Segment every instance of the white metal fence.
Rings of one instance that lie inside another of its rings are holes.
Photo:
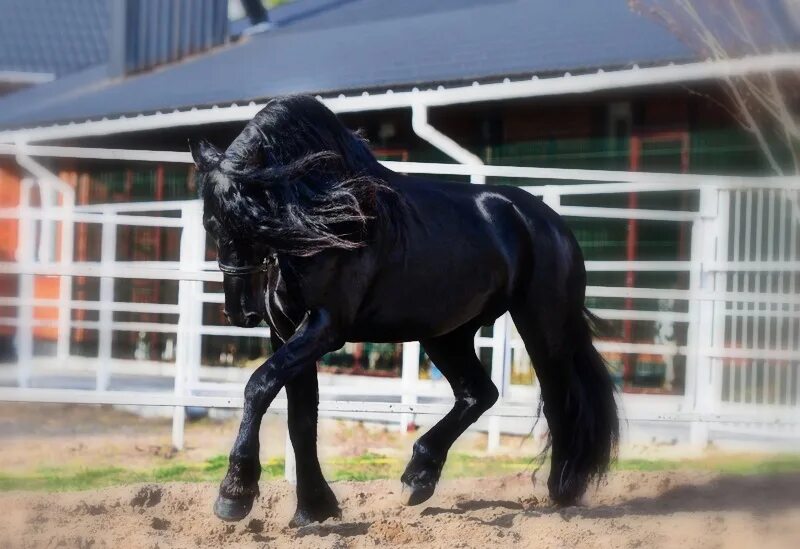
[[[704,445],[713,430],[760,436],[800,437],[800,275],[798,181],[790,178],[743,178],[485,166],[386,162],[389,167],[401,172],[523,181],[525,187],[569,220],[636,221],[686,226],[689,239],[688,257],[671,260],[587,260],[590,282],[586,295],[609,304],[594,310],[602,318],[621,321],[659,323],[685,327],[686,340],[679,342],[601,340],[596,343],[601,353],[621,355],[650,354],[685,360],[685,385],[680,395],[622,394],[621,405],[627,421],[690,423],[691,440]],[[203,325],[203,304],[222,304],[223,294],[205,291],[204,283],[222,281],[215,263],[206,261],[201,205],[199,200],[72,206],[74,198],[63,197],[60,207],[52,197],[55,177],[30,158],[35,155],[146,161],[191,162],[188,154],[147,151],[121,151],[27,147],[20,163],[34,176],[23,181],[20,207],[0,211],[0,219],[18,219],[19,241],[16,262],[0,263],[0,275],[18,275],[18,295],[0,298],[0,306],[14,308],[16,316],[0,318],[0,324],[15,326],[16,363],[14,380],[0,390],[0,400],[174,406],[173,443],[183,446],[184,407],[241,407],[242,370],[203,367],[199,351],[204,335],[268,336],[267,329]],[[450,406],[419,401],[447,396],[446,383],[419,380],[419,344],[404,343],[401,379],[339,380],[327,377],[321,388],[320,410],[344,414],[396,414],[404,427],[418,414],[443,414]],[[511,383],[511,364],[523,351],[507,314],[496,321],[491,337],[476,336],[476,348],[491,348],[492,378],[502,393],[500,402],[488,415],[489,445],[496,448],[505,418],[532,418],[538,388]],[[119,226],[163,226],[180,232],[180,260],[120,262],[115,256]],[[123,331],[174,333],[174,365],[112,359],[112,334]],[[178,299],[172,303],[127,303],[114,300],[114,278],[178,280]],[[31,386],[39,370],[64,371],[78,367],[94,369],[94,390]],[[174,379],[172,392],[108,390],[111,375],[119,372],[161,374]],[[641,284],[591,284],[593,273],[630,273],[643,276],[647,273],[684,273],[685,287]],[[658,197],[679,191],[689,196],[688,208],[651,207],[629,208],[601,203],[603,198],[631,194]],[[73,237],[75,224],[99,225],[102,233],[100,261],[74,261]],[[93,359],[70,356],[70,327],[98,330],[98,353]],[[55,357],[34,357],[33,329],[39,325],[59,328]],[[98,301],[71,300],[71,277],[99,277]],[[60,275],[60,300],[34,299],[36,275]],[[127,322],[114,319],[119,312],[174,315],[178,322]],[[35,307],[58,307],[57,320],[35,319]],[[73,310],[97,311],[97,320],[74,320]],[[41,207],[32,208],[30,199],[34,186],[40,187]],[[54,261],[55,229],[61,227],[60,258]],[[279,399],[272,409],[285,410],[285,401]],[[659,300],[669,302],[667,307],[654,307]],[[579,203],[590,196],[593,206]]]

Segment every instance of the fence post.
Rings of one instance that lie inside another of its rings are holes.
[[[495,321],[493,329],[491,379],[497,388],[500,395],[498,402],[502,402],[506,394],[509,347],[509,313],[505,313]],[[501,423],[502,417],[494,415],[489,417],[487,440],[487,451],[491,453],[497,451],[500,446]]]
[[[18,293],[20,301],[17,311],[18,317],[15,339],[17,366],[17,385],[22,388],[30,386],[30,380],[33,356],[33,319],[34,279],[33,275],[22,273],[19,277],[19,289]],[[30,268],[35,260],[35,221],[32,216],[30,202],[33,183],[29,177],[21,180],[20,194],[17,249],[16,254],[16,261],[25,268]]]
[[[687,397],[690,397],[693,410],[696,414],[706,414],[714,411],[716,407],[715,387],[717,383],[712,361],[707,350],[714,345],[714,302],[707,299],[701,300],[699,294],[704,291],[712,291],[714,287],[714,274],[703,266],[704,264],[713,262],[717,259],[718,237],[719,192],[717,188],[703,186],[700,191],[699,219],[694,222],[692,232],[692,240],[690,282],[690,300],[689,356],[687,358]],[[709,443],[709,433],[708,422],[702,421],[692,421],[690,428],[690,443],[694,446],[702,448]]]
[[[98,361],[96,371],[96,391],[103,391],[108,389],[110,378],[110,366],[112,358],[112,333],[114,293],[114,278],[107,276],[101,276],[100,281],[99,297],[100,301],[98,344]],[[104,271],[112,267],[116,257],[116,237],[117,225],[111,220],[113,216],[111,212],[104,212],[101,228],[101,266]]]
[[[178,299],[179,319],[176,339],[174,381],[174,395],[180,399],[187,395],[187,377],[190,371],[192,358],[197,356],[197,323],[201,322],[201,317],[198,319],[196,306],[199,298],[196,294],[197,285],[201,282],[182,279],[179,283]],[[198,200],[197,204],[185,207],[180,216],[183,222],[180,245],[180,270],[198,270],[202,265],[202,258],[198,260],[197,251],[201,244],[205,247],[205,234],[202,230],[202,205]],[[172,442],[174,449],[181,450],[184,446],[185,406],[178,405],[173,408]]]
[[[717,203],[717,211],[713,223],[716,242],[714,253],[714,261],[718,263],[727,263],[729,258],[730,212],[730,190],[717,189],[716,197]],[[712,346],[716,348],[723,348],[726,344],[727,301],[718,299],[713,302]],[[712,405],[715,412],[719,412],[719,406],[722,401],[723,360],[719,358],[713,358],[711,363],[712,371]],[[710,281],[715,292],[727,292],[729,272],[724,269],[719,269]]]
[[[191,394],[199,378],[199,371],[202,359],[201,353],[202,341],[202,334],[200,330],[203,324],[203,315],[204,303],[203,299],[204,287],[204,282],[198,280],[188,281],[190,301],[189,305],[190,313],[190,331],[187,335],[186,340],[189,346],[189,351],[187,356],[186,387],[186,393]],[[191,223],[195,224],[196,238],[192,238],[190,254],[192,259],[190,265],[193,270],[203,270],[206,248],[206,232],[202,225],[202,203],[198,201],[194,204],[193,217]]]
[[[69,358],[71,338],[72,288],[72,276],[61,275],[59,282],[59,300],[57,354],[59,362],[63,363]],[[70,266],[74,260],[74,227],[73,216],[75,204],[74,193],[62,192],[62,203],[63,215],[61,223],[61,234],[59,263],[64,266]]]
[[[402,387],[401,404],[412,405],[417,404],[417,393],[419,377],[419,360],[420,346],[419,342],[414,341],[402,343],[402,370],[401,377]],[[414,422],[414,413],[401,413],[400,426],[400,432],[405,433]]]
[[[295,485],[297,481],[296,464],[296,459],[288,428],[287,428],[285,437],[284,466],[284,476],[285,480]]]

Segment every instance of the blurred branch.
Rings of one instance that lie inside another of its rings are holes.
[[[786,21],[777,21],[765,6],[753,0],[627,0],[631,9],[658,22],[697,52],[717,61],[750,55],[755,56],[763,54],[765,49],[790,51],[789,41],[781,34],[781,25],[791,25],[800,21],[800,1],[785,1],[781,4]],[[796,90],[797,76],[767,72],[756,75],[731,76],[723,78],[723,89],[731,104],[731,108],[725,108],[744,129],[752,134],[771,170],[779,175],[791,174],[800,175],[800,121],[785,91],[787,84]],[[795,195],[787,191],[783,197],[789,202],[795,220],[800,224],[800,203]],[[782,152],[788,153],[790,162],[786,167],[781,161]]]
[[[780,25],[800,20],[800,2],[789,1],[782,4],[788,22],[778,22],[765,6],[754,0],[628,0],[631,9],[658,22],[700,54],[716,61],[751,55],[755,56],[779,49],[789,50],[788,42],[780,31]],[[753,135],[770,169],[780,176],[789,173],[800,175],[800,121],[787,96],[786,87],[795,76],[767,72],[763,74],[725,77],[723,81],[723,88],[732,106],[725,111],[737,113],[733,118],[744,128]],[[790,163],[781,162],[784,153],[788,153]]]

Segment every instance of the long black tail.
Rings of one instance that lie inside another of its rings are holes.
[[[600,324],[598,319],[583,309],[568,317],[566,323],[566,343],[549,366],[547,374],[540,379],[544,409],[551,435],[551,469],[548,486],[551,497],[557,504],[568,505],[577,503],[593,479],[599,479],[607,471],[616,451],[619,429],[614,385],[604,361],[592,344],[592,327]]]

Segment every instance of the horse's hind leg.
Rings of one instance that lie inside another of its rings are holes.
[[[317,371],[313,366],[305,369],[286,385],[288,408],[288,429],[296,460],[297,478],[296,492],[297,496],[297,509],[290,523],[292,527],[304,526],[313,522],[321,522],[328,518],[341,516],[337,500],[322,474],[317,453],[318,387]]]
[[[545,307],[535,301],[522,301],[511,309],[512,317],[533,362],[541,390],[543,409],[551,435],[551,467],[548,483],[551,498],[559,505],[568,505],[577,503],[593,478],[602,475],[607,469],[615,447],[618,434],[616,408],[612,381],[601,357],[592,345],[590,329],[581,306],[575,302],[571,307],[554,305]]]
[[[401,479],[403,486],[403,504],[416,505],[429,499],[434,491],[450,448],[457,438],[487,410],[495,403],[499,393],[474,352],[474,329],[464,328],[441,337],[421,342],[425,351],[450,384],[457,399],[452,410],[414,444],[413,455]]]

